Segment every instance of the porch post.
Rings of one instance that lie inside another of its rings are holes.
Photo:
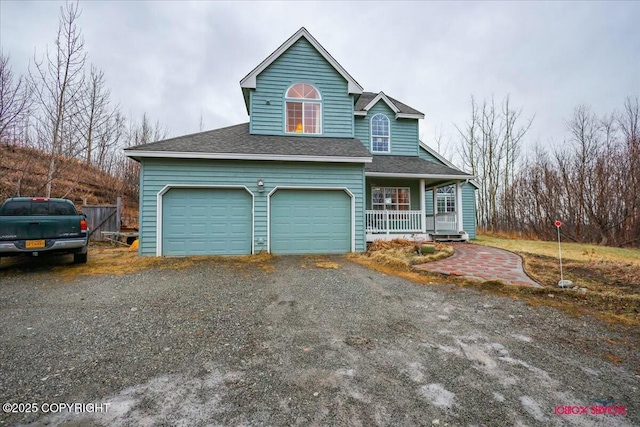
[[[425,179],[421,179],[419,180],[420,190],[420,195],[421,217],[421,231],[424,235],[426,232],[426,199],[425,194],[426,196],[425,187]]]
[[[462,186],[459,180],[456,184],[456,211],[457,231],[463,230],[463,216],[462,193]]]
[[[385,209],[385,213],[386,219],[385,217],[386,227],[386,233],[387,235],[390,234],[390,228],[389,215],[389,211]]]
[[[437,202],[437,187],[433,187],[432,189],[433,197],[433,225],[434,223],[433,229],[434,235],[437,231],[437,215],[438,211]]]

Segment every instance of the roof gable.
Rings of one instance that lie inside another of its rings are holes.
[[[384,93],[385,92],[380,92],[363,108],[364,112],[369,110],[381,100],[387,104],[393,111],[396,114],[400,112],[399,108],[392,102],[390,100]]]
[[[264,60],[241,80],[240,84],[243,89],[256,89],[257,76],[301,38],[304,37],[324,58],[348,83],[348,93],[355,94],[361,94],[364,90],[358,83],[319,43],[303,26],[293,35]]]
[[[401,118],[424,119],[424,114],[400,102],[381,91],[377,94],[368,92],[364,92],[357,101],[354,110],[354,115],[366,116],[368,111],[376,105],[380,101],[384,102],[393,110],[396,119]]]

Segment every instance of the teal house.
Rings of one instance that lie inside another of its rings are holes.
[[[419,140],[419,122],[425,114],[384,93],[367,92],[320,44],[305,28],[301,28],[239,82],[250,122],[209,131],[169,139],[125,149],[126,156],[140,162],[140,255],[168,255],[249,254],[264,251],[277,254],[340,253],[365,251],[367,242],[400,237],[427,240],[467,240],[476,236],[474,176],[456,168]]]

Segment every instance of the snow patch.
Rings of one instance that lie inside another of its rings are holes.
[[[519,365],[524,367],[530,371],[534,373],[540,378],[545,380],[548,382],[558,382],[551,379],[551,378],[547,372],[539,368],[533,366],[524,361],[518,359],[514,359],[510,357],[502,356],[497,359],[504,361],[513,365]]]
[[[524,335],[518,334],[512,334],[510,335],[520,341],[529,343],[533,341],[534,340],[530,337]]]
[[[503,396],[502,394],[495,392],[493,392],[493,396],[496,401],[500,402],[504,402],[505,400],[504,394]]]
[[[413,382],[419,383],[423,381],[424,379],[424,374],[420,371],[424,368],[423,365],[417,362],[416,362],[409,364],[408,371],[410,378]]]
[[[459,342],[459,346],[460,345],[467,359],[473,361],[477,362],[489,370],[493,370],[497,367],[497,363],[486,353],[478,346],[469,345]]]
[[[445,389],[442,385],[437,383],[434,383],[423,386],[419,389],[419,393],[433,405],[438,407],[451,408],[455,405],[455,394]]]
[[[355,375],[355,370],[353,369],[339,369],[335,372],[338,374],[343,376],[354,377]]]
[[[236,372],[223,373],[217,370],[212,371],[205,369],[205,374],[198,377],[188,379],[180,375],[162,376],[154,378],[145,383],[123,389],[120,393],[99,400],[109,404],[107,412],[85,413],[78,414],[71,412],[63,412],[46,417],[38,421],[35,425],[47,424],[58,425],[72,422],[87,425],[102,424],[112,426],[145,425],[155,425],[169,419],[179,419],[184,421],[184,425],[192,425],[201,424],[215,418],[216,414],[223,412],[224,408],[220,407],[221,396],[225,391],[227,382],[234,382],[241,378],[243,374]],[[204,394],[207,398],[203,399]]]
[[[461,357],[463,356],[462,352],[460,349],[449,346],[443,345],[439,345],[438,348],[442,351],[446,353],[454,354],[455,355]]]
[[[595,370],[589,368],[583,367],[581,367],[581,370],[587,374],[593,376],[599,376],[599,372]]]
[[[442,307],[441,305],[441,310],[448,314],[452,312],[452,311],[456,309],[456,307],[448,303],[445,303]]]
[[[544,411],[541,409],[539,404],[534,400],[528,396],[521,396],[520,401],[522,405],[526,412],[530,415],[537,421],[544,422],[550,420],[544,415]]]
[[[508,355],[508,351],[502,344],[496,343],[486,343],[485,347],[490,350],[496,351],[501,355]]]

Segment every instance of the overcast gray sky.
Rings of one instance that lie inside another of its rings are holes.
[[[640,94],[640,2],[372,2],[259,2],[81,1],[83,12],[79,22],[91,62],[103,69],[114,100],[120,102],[124,112],[138,118],[144,112],[161,122],[174,136],[198,131],[201,112],[206,130],[248,121],[239,84],[239,80],[303,25],[367,91],[382,91],[427,114],[421,125],[421,137],[432,146],[435,132],[442,132],[444,140],[458,141],[453,123],[464,124],[469,115],[469,98],[472,93],[480,100],[493,96],[498,100],[509,94],[514,105],[522,107],[524,117],[536,116],[528,137],[529,145],[559,143],[566,137],[565,122],[577,104],[587,103],[599,114],[621,108],[626,96]],[[54,44],[61,1],[34,2],[0,0],[0,44],[5,54],[9,54],[14,72],[25,73],[35,50],[39,56]]]

